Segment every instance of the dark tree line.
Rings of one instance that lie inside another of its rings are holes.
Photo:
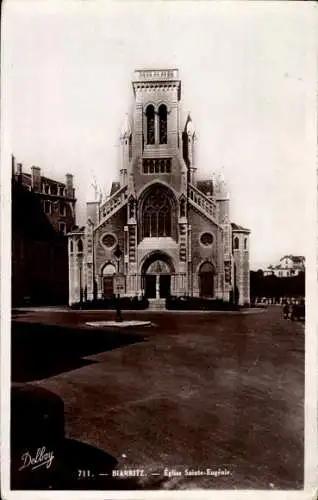
[[[278,277],[274,275],[264,276],[263,271],[261,270],[250,272],[250,292],[251,302],[254,302],[257,297],[268,297],[278,299],[282,297],[305,297],[305,272],[300,272],[299,275],[291,277]]]

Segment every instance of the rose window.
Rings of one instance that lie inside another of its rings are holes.
[[[115,237],[111,234],[107,234],[103,237],[102,242],[107,248],[111,248],[115,245],[116,241]]]
[[[205,246],[211,246],[213,242],[213,237],[211,233],[206,232],[202,234],[200,240],[201,244]]]

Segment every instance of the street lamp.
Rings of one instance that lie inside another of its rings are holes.
[[[120,259],[122,255],[122,252],[118,243],[115,249],[114,254],[114,255],[117,261],[117,272],[119,275],[119,267]]]
[[[93,284],[93,301],[96,301],[97,297],[97,284],[95,274],[95,231],[94,233],[95,226],[93,222],[92,223],[92,264]]]
[[[115,321],[117,322],[121,322],[122,320],[122,316],[120,306],[120,299],[119,286],[118,288],[118,292],[116,298],[116,314]],[[119,246],[119,244],[118,243],[115,249],[114,253],[117,263],[117,274],[119,278],[119,269],[120,259],[122,255],[122,252]]]
[[[81,255],[78,256],[79,266],[79,277],[80,295],[80,309],[82,309],[83,297],[82,280],[82,264],[83,256]]]

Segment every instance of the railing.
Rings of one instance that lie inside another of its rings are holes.
[[[134,80],[140,81],[153,80],[165,80],[178,79],[179,77],[179,71],[176,69],[162,69],[160,70],[136,70],[134,73]]]
[[[189,197],[191,201],[214,219],[216,219],[216,204],[215,202],[211,200],[192,185],[189,185]]]
[[[113,213],[126,202],[128,194],[127,193],[127,186],[123,186],[109,198],[107,199],[100,209],[100,220],[101,220],[110,215]]]

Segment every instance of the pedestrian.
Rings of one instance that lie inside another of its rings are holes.
[[[289,315],[289,305],[287,301],[283,304],[283,317],[284,319],[288,319]]]
[[[120,295],[118,294],[116,298],[116,314],[115,321],[118,322],[122,322],[122,317],[120,303]]]

